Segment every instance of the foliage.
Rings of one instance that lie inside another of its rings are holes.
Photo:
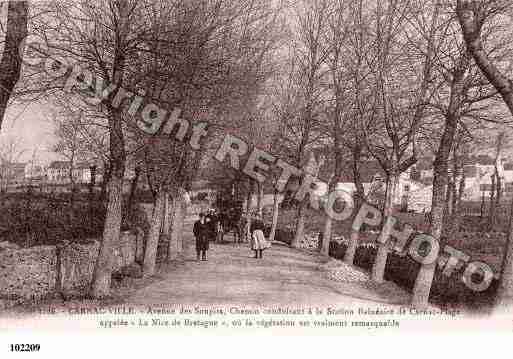
[[[86,242],[102,237],[106,211],[105,204],[96,200],[91,204],[86,201],[77,200],[71,210],[66,194],[50,197],[22,195],[16,195],[4,196],[1,207],[3,215],[0,219],[0,240],[15,243],[23,247],[27,247],[39,245],[53,245],[63,241],[78,242]],[[122,225],[122,230],[130,230],[138,227],[146,231],[149,227],[145,212],[140,205],[135,205],[131,214],[124,217]]]
[[[440,270],[436,270],[430,297],[430,302],[441,307],[464,307],[471,310],[488,310],[493,303],[496,294],[497,286],[497,280],[493,281],[491,286],[485,291],[480,293],[467,288],[461,279],[464,269],[458,270],[450,277],[444,276]],[[388,255],[385,273],[385,280],[393,282],[402,288],[410,292],[412,291],[420,268],[420,265],[408,256],[402,257],[394,253]],[[369,246],[358,246],[355,258],[355,265],[364,269],[370,271],[374,262],[376,255],[376,248]],[[343,259],[346,249],[345,244],[339,244],[335,242],[330,242],[330,256],[339,259]]]

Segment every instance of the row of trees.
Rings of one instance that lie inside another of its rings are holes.
[[[435,157],[430,233],[443,247],[446,237],[458,230],[460,218],[459,208],[465,189],[464,160],[477,148],[493,153],[495,165],[491,218],[502,193],[498,166],[505,148],[506,126],[510,124],[511,81],[505,76],[511,69],[511,5],[505,1],[316,0],[297,2],[287,10],[289,42],[283,51],[282,68],[272,83],[270,109],[276,124],[273,128],[275,137],[280,138],[280,145],[272,151],[298,167],[304,166],[312,150],[320,147],[332,154],[334,173],[329,180],[330,190],[334,189],[345,173],[350,173],[355,184],[355,213],[367,197],[361,177],[361,164],[368,160],[377,162],[385,175],[386,187],[383,214],[387,221],[391,221],[399,176],[417,163],[420,153],[431,152]],[[414,289],[413,304],[420,307],[427,305],[436,264],[422,266]],[[380,243],[372,272],[374,281],[382,283],[389,247]],[[304,234],[306,200],[297,206],[297,221],[293,246],[297,245]],[[359,233],[353,229],[344,261],[353,264]],[[331,237],[332,219],[326,218],[322,253],[327,254]],[[384,225],[381,236],[387,238],[394,225]],[[505,275],[501,288],[509,288],[509,275]],[[511,254],[505,260],[506,274],[510,267]],[[274,228],[278,209],[275,205]],[[498,295],[504,298],[505,289]],[[488,140],[483,144],[483,133]]]
[[[494,129],[509,122],[508,110],[513,111],[509,61],[511,57],[510,6],[507,1],[383,0],[300,0],[291,5],[267,0],[230,0],[169,2],[161,0],[121,0],[86,2],[66,0],[31,4],[30,18],[26,2],[9,2],[6,41],[2,58],[2,108],[6,96],[21,101],[47,101],[73,119],[62,124],[63,131],[77,124],[81,138],[90,138],[88,152],[99,154],[109,170],[108,181],[107,216],[91,294],[95,297],[107,296],[110,289],[112,244],[119,238],[122,212],[122,187],[127,160],[134,158],[151,182],[155,200],[143,271],[149,275],[154,274],[157,242],[164,218],[161,214],[170,195],[174,201],[193,176],[215,139],[198,150],[158,133],[149,137],[139,130],[141,109],[151,103],[171,109],[182,108],[180,116],[194,124],[199,119],[208,121],[213,134],[231,130],[298,167],[305,166],[312,148],[327,147],[333,155],[335,172],[328,184],[333,190],[345,172],[350,172],[356,187],[355,202],[357,210],[366,198],[361,175],[361,161],[375,160],[385,173],[387,187],[383,211],[387,220],[392,217],[399,176],[417,163],[419,153],[430,150],[435,154],[433,188],[431,234],[443,244],[443,232],[452,230],[448,214],[456,219],[464,187],[461,175],[465,156],[479,131]],[[423,266],[415,285],[413,305],[426,306],[436,265]],[[21,54],[16,50],[27,32],[45,42],[41,49],[31,49],[25,56],[46,65],[25,67],[20,81]],[[90,80],[83,72],[80,86],[66,89],[66,74],[58,71],[63,62],[71,62],[95,75]],[[513,296],[513,246],[509,240],[500,295],[501,299]],[[382,282],[389,248],[380,244],[372,273],[373,280]],[[307,200],[298,204],[296,233],[292,245],[297,245],[304,234]],[[352,265],[359,234],[353,230],[345,261]],[[327,218],[322,252],[327,255],[333,222]],[[498,130],[496,159],[500,158],[504,140],[503,130]],[[164,116],[155,105],[150,117]],[[48,56],[63,61],[45,62]],[[499,175],[494,177],[500,194]],[[258,192],[262,194],[262,184],[257,183]],[[383,235],[393,227],[385,225]],[[278,212],[275,204],[274,229]]]
[[[17,2],[9,2],[9,15],[25,24],[25,33],[8,22],[7,32],[16,36],[5,37],[11,47],[4,48],[4,54],[21,68],[20,53],[31,66],[22,67],[23,75],[19,81],[13,76],[13,84],[19,82],[15,92],[7,91],[12,100],[51,104],[56,114],[58,142],[55,148],[74,161],[80,153],[103,161],[107,170],[107,212],[99,255],[95,268],[91,295],[98,298],[109,295],[111,276],[112,245],[119,238],[122,215],[122,192],[127,160],[137,163],[136,179],[144,171],[156,197],[147,240],[143,271],[147,276],[155,273],[156,250],[162,225],[168,229],[174,246],[183,221],[183,190],[195,175],[204,151],[185,144],[190,136],[189,130],[183,143],[159,133],[149,137],[141,129],[140,116],[165,117],[161,109],[181,108],[180,117],[195,125],[198,121],[208,121],[213,132],[242,123],[256,102],[270,73],[274,70],[273,61],[281,23],[279,2],[260,0],[233,1],[229,0],[172,2],[159,0],[115,0],[93,2],[71,1],[34,2],[30,4],[30,15],[27,19],[28,5],[23,1],[25,18],[21,17]],[[24,53],[17,51],[27,33],[39,39],[43,46],[30,48]],[[69,71],[61,71],[64,64],[73,64],[75,71],[79,71],[78,86],[66,87]],[[164,208],[173,203],[172,218],[166,218]],[[150,113],[142,114],[142,109],[152,104]]]
[[[513,78],[510,73],[511,67],[511,57],[499,60],[494,59],[487,50],[485,39],[486,34],[493,25],[506,27],[513,14],[513,7],[508,1],[481,1],[477,2],[457,0],[456,11],[466,45],[475,62],[486,78],[493,86],[504,102],[513,116]],[[513,302],[513,205],[510,219],[509,232],[502,265],[501,278],[498,293],[498,305],[503,306],[510,306]],[[497,147],[500,152],[500,139]],[[504,40],[501,38],[496,41]]]

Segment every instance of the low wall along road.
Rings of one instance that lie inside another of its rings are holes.
[[[91,282],[95,263],[98,254],[99,244],[97,240],[92,239],[90,243],[82,244],[68,242],[58,247],[54,246],[39,246],[21,249],[5,249],[0,251],[0,301],[7,302],[19,302],[25,300],[42,299],[60,291],[66,297],[80,296],[86,293]],[[137,235],[130,232],[122,232],[120,241],[116,244],[113,267],[114,272],[133,264],[143,256],[143,242],[142,233]]]

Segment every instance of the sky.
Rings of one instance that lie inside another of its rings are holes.
[[[18,145],[18,151],[23,152],[17,162],[26,162],[31,161],[35,153],[35,162],[41,164],[47,164],[53,160],[60,159],[58,155],[51,151],[52,146],[55,142],[55,138],[53,134],[54,128],[47,106],[38,103],[34,103],[27,106],[26,104],[22,105],[17,104],[8,106],[1,130],[0,141],[15,140]]]
[[[53,134],[53,127],[51,119],[49,115],[48,106],[40,103],[34,103],[29,106],[10,103],[5,114],[0,132],[0,146],[7,141],[14,141],[21,147],[17,150],[24,151],[18,160],[20,162],[27,162],[31,160],[35,150],[36,158],[36,162],[44,164],[60,158],[50,150],[55,140]],[[2,2],[0,9],[0,55],[3,51],[4,34],[3,30],[5,26],[7,15],[7,3]]]

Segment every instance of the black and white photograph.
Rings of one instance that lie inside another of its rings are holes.
[[[513,1],[507,0],[1,0],[0,25],[0,332],[49,330],[72,332],[225,335],[236,333],[335,335],[454,331],[513,331]],[[0,353],[38,352],[46,349],[39,341],[6,342]]]

